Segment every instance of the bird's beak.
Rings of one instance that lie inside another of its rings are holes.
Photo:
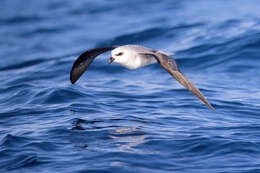
[[[108,62],[110,64],[116,59],[112,57],[111,56]]]

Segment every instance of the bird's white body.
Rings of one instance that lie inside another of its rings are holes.
[[[124,45],[126,46],[121,46],[115,49],[111,52],[111,56],[114,58],[114,62],[115,62],[129,69],[135,69],[140,68],[147,65],[152,64],[157,62],[157,61],[153,56],[141,54],[142,53],[152,52],[152,49],[150,49],[145,47],[134,45]]]

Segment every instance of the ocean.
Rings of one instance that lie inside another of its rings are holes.
[[[245,1],[241,0],[204,0],[184,1],[172,0],[156,1],[134,0],[130,1],[86,0],[50,0],[38,1],[0,0],[0,77],[2,81],[0,87],[0,173],[48,173],[52,172],[73,173],[97,172],[104,173],[166,173],[170,172],[183,173],[260,173],[260,9],[260,1],[256,0]],[[157,64],[134,70],[129,70],[115,63],[108,64],[110,52],[100,55],[92,64],[76,84],[71,84],[69,79],[70,71],[74,62],[81,53],[91,48],[127,44],[136,44],[175,53],[172,57],[176,60],[182,72],[191,79],[207,98],[217,111],[210,110]]]

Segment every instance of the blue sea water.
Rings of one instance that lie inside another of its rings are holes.
[[[169,172],[192,173],[235,173],[260,172],[260,15],[260,2],[256,0],[245,1],[241,0],[203,0],[185,1],[171,0],[157,1],[133,0],[129,1],[87,0],[50,0],[38,1],[0,0],[0,7],[0,172],[20,173],[51,172],[75,173],[92,172],[121,172],[125,173],[148,172],[164,173]],[[216,109],[216,113],[209,109],[179,84],[166,72],[156,64],[135,70],[128,70],[116,64],[107,65],[109,53],[99,56],[87,71],[75,85],[70,84],[69,75],[73,63],[80,54],[90,48],[125,44],[138,44],[153,48],[174,52],[174,57],[182,70],[200,89]]]

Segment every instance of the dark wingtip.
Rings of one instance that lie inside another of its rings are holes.
[[[71,74],[70,77],[70,81],[73,85],[77,80],[74,75]]]
[[[104,47],[100,48],[92,49],[86,51],[78,57],[76,61],[74,63],[71,70],[70,75],[70,80],[73,85],[88,68],[96,56],[97,56],[109,50],[115,49],[115,48],[119,46],[112,46],[110,47]]]
[[[216,112],[216,110],[209,102],[209,105],[207,105],[212,111]]]
[[[78,58],[73,65],[73,66],[70,73],[70,80],[73,85],[80,77],[84,72],[85,71],[81,69],[79,64],[78,62]]]

